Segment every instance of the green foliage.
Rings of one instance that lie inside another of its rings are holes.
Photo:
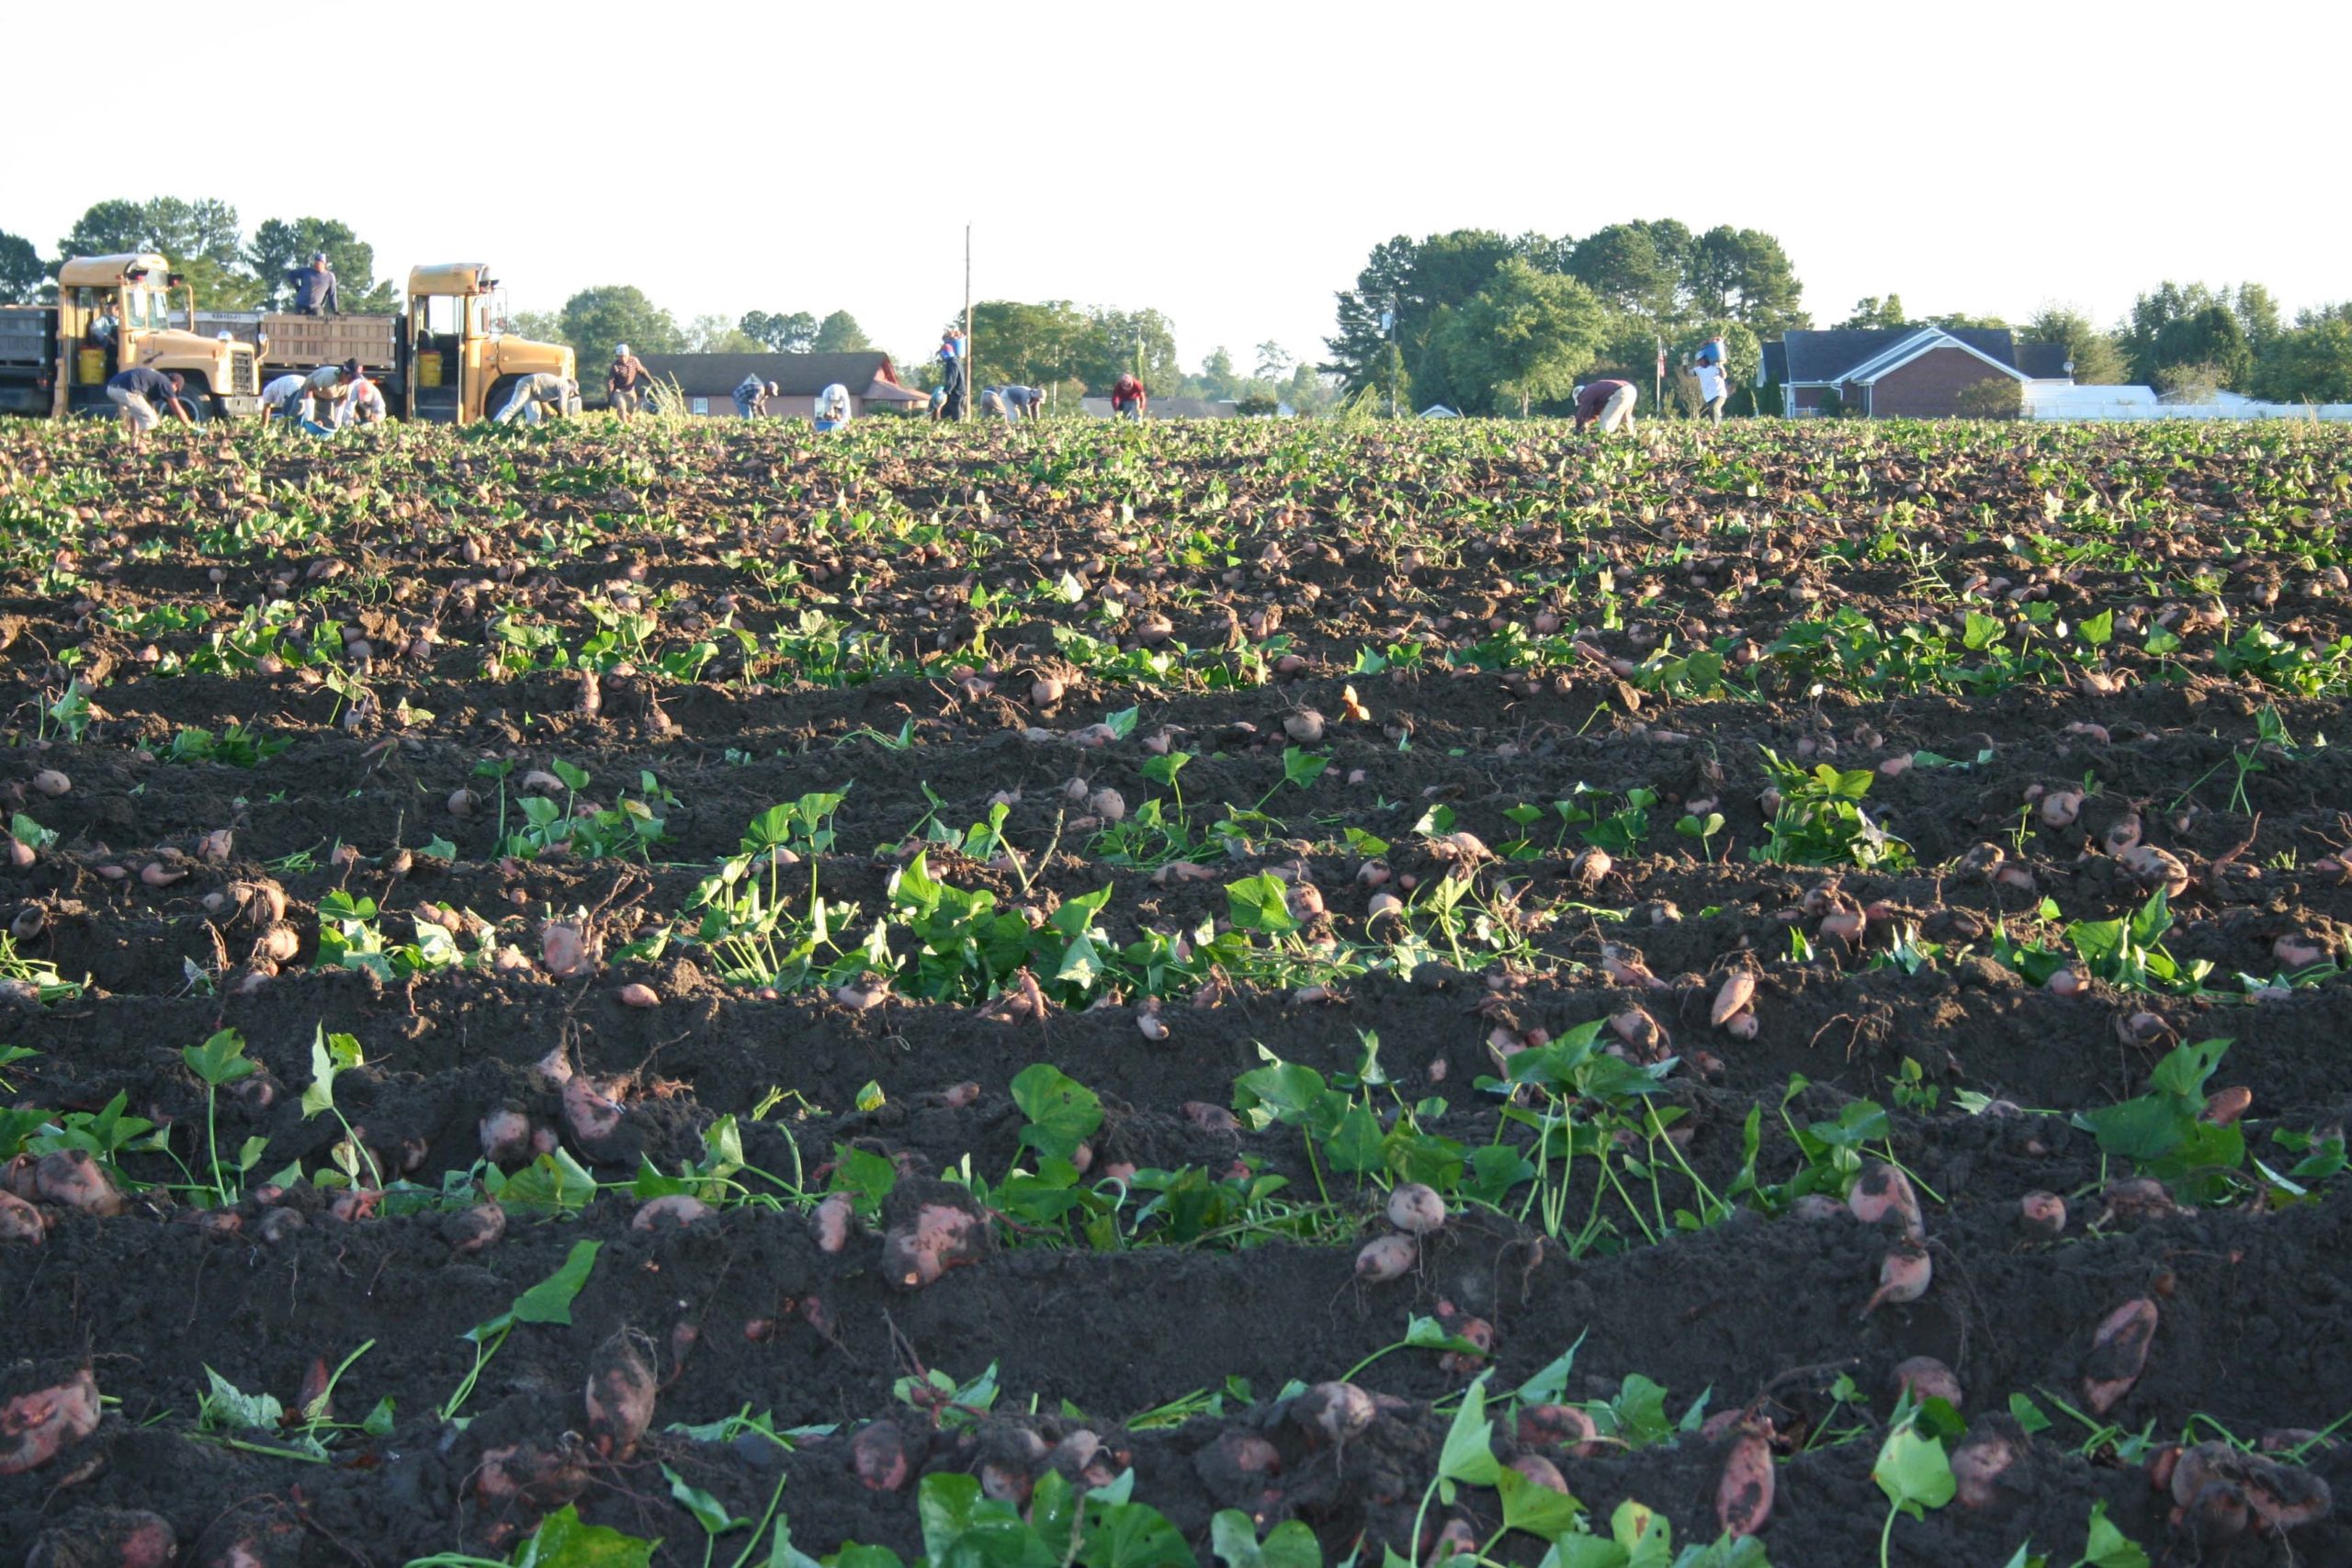
[[[349,314],[389,313],[402,308],[399,287],[392,278],[376,279],[372,246],[357,238],[349,226],[338,220],[310,217],[290,220],[269,219],[256,228],[243,250],[243,259],[257,287],[264,291],[261,309],[280,310],[289,307],[294,288],[284,276],[288,269],[305,265],[312,254],[324,251],[336,276],[339,310]]]
[[[1569,396],[1600,342],[1604,323],[1602,309],[1591,291],[1575,279],[1540,272],[1526,261],[1514,257],[1502,261],[1484,288],[1442,320],[1432,344],[1446,379],[1465,412],[1489,412],[1500,402],[1515,403],[1523,416],[1533,400],[1557,401]]]
[[[2175,1047],[2153,1069],[2147,1093],[2107,1107],[2076,1112],[2074,1122],[2094,1134],[2104,1155],[2129,1161],[2136,1172],[2163,1180],[2186,1201],[2203,1202],[2223,1194],[2246,1160],[2245,1132],[2239,1124],[2217,1125],[2203,1120],[2208,1083],[2232,1043],[2229,1039],[2212,1039]]]
[[[1914,863],[1908,844],[1872,823],[1860,804],[1876,776],[1870,769],[1841,771],[1826,762],[1810,770],[1783,761],[1769,748],[1760,748],[1767,773],[1773,778],[1781,798],[1768,827],[1767,842],[1749,852],[1752,861],[1799,865],[1899,869]]]
[[[19,236],[0,230],[0,305],[37,303],[50,279],[51,270],[42,261],[32,243]]]
[[[626,342],[639,355],[679,352],[685,339],[671,312],[654,305],[638,287],[624,285],[591,287],[574,293],[563,305],[560,316],[563,340],[575,348],[582,369],[592,373],[609,363],[616,344]]]

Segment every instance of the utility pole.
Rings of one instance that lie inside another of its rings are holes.
[[[1663,385],[1666,370],[1666,352],[1662,335],[1656,337],[1657,351],[1652,416],[1660,420],[1664,418]]]
[[[973,399],[972,311],[971,286],[972,269],[972,224],[967,220],[967,228],[964,326],[961,368],[965,381],[965,400],[961,415],[963,422],[972,418]]]

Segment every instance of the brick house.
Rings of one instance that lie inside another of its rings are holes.
[[[737,418],[731,397],[733,389],[751,374],[779,387],[777,395],[768,400],[767,417],[812,419],[817,397],[825,388],[837,382],[850,391],[853,416],[926,408],[928,394],[902,386],[888,354],[874,350],[833,353],[647,354],[639,357],[657,381],[675,382],[695,416]],[[603,369],[583,367],[583,391],[592,399],[602,399]]]
[[[1835,392],[1846,413],[1868,417],[1953,417],[1962,413],[1961,393],[1986,380],[2012,380],[2027,399],[2039,388],[2072,385],[2072,369],[2063,344],[2017,343],[2009,330],[1908,326],[1886,329],[1787,332],[1780,341],[1764,344],[1758,379],[1759,388],[1779,385],[1784,417],[1811,417],[1821,412],[1826,394]]]

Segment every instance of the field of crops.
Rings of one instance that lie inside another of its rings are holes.
[[[133,459],[108,428],[0,429],[0,1561],[61,1564],[625,1563],[1293,1568],[1456,1558],[1567,1568],[2342,1562],[2352,1376],[2345,1118],[2352,1101],[2352,766],[2338,744],[2352,685],[2352,441],[2317,429],[1810,425],[1590,443],[1547,423],[802,428],[593,422],[541,431],[379,430],[329,445],[167,431]]]

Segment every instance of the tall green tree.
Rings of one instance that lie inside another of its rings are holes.
[[[973,331],[979,367],[989,385],[1013,384],[1045,387],[1083,379],[1098,356],[1093,341],[1094,326],[1087,315],[1068,300],[1050,300],[1032,303],[1006,300],[982,300],[972,307]]]
[[[51,270],[45,266],[31,241],[0,230],[0,304],[30,304],[38,301],[49,282]]]
[[[773,351],[783,353],[805,353],[812,350],[819,326],[817,318],[805,310],[776,314],[756,310],[743,314],[737,324],[741,332]]]
[[[200,307],[233,310],[253,309],[261,302],[259,287],[243,267],[238,215],[234,207],[223,201],[161,197],[139,202],[117,197],[92,205],[57,245],[60,258],[156,251],[188,279]]]
[[[1811,318],[1802,308],[1802,284],[1779,240],[1759,231],[1719,226],[1692,240],[1686,266],[1686,297],[1690,310],[1700,318],[1736,320],[1765,338],[1810,325]]]
[[[2164,382],[2165,371],[2180,367],[2199,367],[2226,389],[2242,389],[2251,374],[2258,346],[2278,334],[2278,308],[2266,288],[2258,285],[2216,288],[2202,283],[2181,285],[2166,279],[2154,291],[2138,296],[2119,337],[2134,380],[2153,385]]]
[[[1090,328],[1080,377],[1094,393],[1106,393],[1121,373],[1137,374],[1147,387],[1165,394],[1182,384],[1172,324],[1159,310],[1147,308],[1134,310],[1096,310],[1089,313]],[[989,380],[998,379],[984,341],[978,348]]]
[[[1541,272],[1529,263],[1515,257],[1501,262],[1484,288],[1446,317],[1437,346],[1456,395],[1468,412],[1486,412],[1503,402],[1516,402],[1522,417],[1535,400],[1555,400],[1571,395],[1579,374],[1591,359],[1607,322],[1607,312],[1589,288],[1573,278]]]
[[[288,270],[305,265],[311,255],[324,251],[338,278],[338,305],[345,314],[388,313],[400,309],[399,288],[392,279],[375,279],[373,249],[342,221],[309,217],[290,220],[270,219],[259,225],[243,251],[243,261],[261,296],[261,308],[279,310],[290,304],[294,286],[286,280]]]
[[[1295,360],[1281,344],[1269,340],[1259,344],[1254,350],[1254,373],[1258,378],[1279,381],[1287,375]]]
[[[683,352],[685,337],[669,310],[656,306],[635,286],[597,286],[579,291],[568,299],[560,312],[564,339],[575,348],[583,377],[600,377],[616,344],[627,342],[637,354]]]
[[[872,345],[864,330],[850,313],[842,310],[837,310],[825,316],[818,325],[811,343],[811,351],[821,353],[847,352],[869,349]]]
[[[1415,378],[1442,376],[1428,360],[1441,313],[1458,308],[1487,285],[1501,263],[1519,254],[1515,243],[1489,231],[1458,230],[1416,242],[1401,235],[1375,249],[1355,288],[1339,295],[1339,331],[1326,344],[1333,356],[1327,367],[1343,375],[1351,390],[1388,385],[1386,344],[1393,339],[1401,351],[1407,374]]]
[[[1857,301],[1846,319],[1839,321],[1834,330],[1874,330],[1897,328],[1909,324],[1898,294],[1890,294],[1884,297],[1864,297]]]
[[[739,324],[719,314],[703,314],[694,318],[684,327],[684,352],[705,354],[760,353],[766,349],[766,344],[741,330]]]
[[[2294,327],[2277,332],[2264,346],[2256,363],[2250,389],[2258,397],[2278,401],[2352,402],[2352,302],[2301,311]]]
[[[1566,272],[1587,286],[1607,307],[1662,323],[1673,321],[1681,311],[1691,238],[1686,227],[1670,221],[1662,223],[1636,222],[1610,225],[1575,243],[1567,254]]]
[[[2079,385],[2120,385],[2130,381],[2129,366],[2112,336],[2096,327],[2086,312],[2052,305],[2044,307],[2027,323],[2020,335],[2024,341],[2064,344],[2066,348],[2074,381]]]

